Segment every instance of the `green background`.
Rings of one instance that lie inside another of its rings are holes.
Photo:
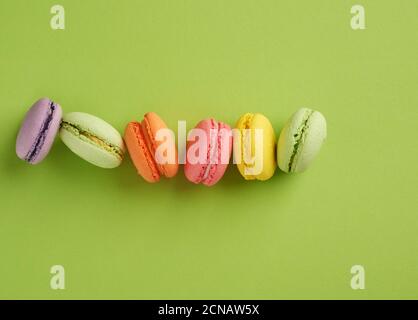
[[[157,299],[232,298],[243,299],[350,298],[418,298],[418,261],[417,146],[416,142],[418,59],[418,5],[410,0],[395,1],[195,0],[146,1],[60,0],[66,11],[66,31],[53,31],[50,27],[50,8],[58,1],[40,0],[1,0],[0,5],[0,71],[1,125],[0,298],[122,298]],[[149,185],[137,175],[128,156],[120,168],[105,170],[92,166],[71,153],[58,139],[47,159],[39,165],[31,166],[19,160],[14,151],[16,134],[24,114],[33,102],[45,95],[60,103],[66,112],[79,111],[91,113],[105,119],[122,132],[128,121],[141,118],[148,111],[157,112],[175,130],[178,120],[187,120],[189,129],[200,120],[211,116],[233,125],[244,112],[261,112],[270,119],[278,135],[283,124],[294,111],[303,106],[320,110],[328,120],[328,138],[313,166],[303,174],[287,175],[278,171],[271,180],[264,182],[246,182],[232,165],[222,180],[212,188],[188,183],[181,170],[176,178]],[[359,2],[366,8],[366,31],[353,31],[350,27],[350,7]],[[66,273],[66,290],[50,290],[50,267],[56,264],[64,265]],[[352,290],[350,268],[356,264],[364,265],[366,272],[366,290]]]

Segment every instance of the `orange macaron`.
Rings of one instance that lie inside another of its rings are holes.
[[[134,121],[130,122],[126,127],[124,135],[124,140],[133,163],[139,174],[147,181],[152,183],[160,181],[160,177],[165,177],[170,178],[175,176],[178,171],[178,160],[174,134],[170,134],[170,132],[164,121],[155,113],[149,112],[144,115],[144,119],[140,122]]]

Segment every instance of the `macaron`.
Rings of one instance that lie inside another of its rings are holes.
[[[273,175],[277,166],[275,158],[276,156],[276,138],[274,130],[269,120],[264,115],[257,113],[245,113],[237,122],[233,140],[234,154],[234,160],[241,175],[247,180],[260,180],[262,181],[270,179]]]
[[[153,183],[159,181],[161,177],[171,178],[177,174],[178,168],[177,149],[175,143],[175,138],[174,133],[170,130],[162,119],[156,113],[150,112],[145,114],[142,122],[133,121],[128,124],[125,129],[124,138],[127,148],[133,163],[136,168],[139,175],[143,177],[146,181]]]
[[[67,147],[77,155],[88,162],[102,168],[114,168],[120,165],[122,161],[125,149],[123,140],[120,134],[115,128],[105,121],[95,116],[86,113],[78,112],[73,112],[64,115],[62,121],[60,131],[60,138]]]
[[[207,186],[213,186],[222,178],[228,166],[232,151],[232,132],[230,127],[224,123],[211,118],[200,121],[195,128],[196,139],[187,141],[186,162],[184,168],[185,175],[188,180],[196,184],[200,183]]]
[[[302,108],[295,112],[286,123],[281,132],[279,137],[277,151],[278,166],[283,171],[287,173],[292,172],[301,172],[307,169],[319,152],[324,141],[327,135],[327,127],[325,118],[320,112],[306,108]]]
[[[31,164],[36,164],[42,161],[48,154],[53,144],[55,138],[58,132],[62,115],[62,110],[60,105],[47,98],[42,98],[36,102],[27,112],[16,139],[16,153],[19,158]]]

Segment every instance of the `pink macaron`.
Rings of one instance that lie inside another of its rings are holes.
[[[184,168],[185,175],[188,180],[196,184],[202,183],[207,186],[211,186],[217,183],[223,176],[228,166],[232,150],[232,132],[230,126],[222,122],[217,121],[212,118],[200,121],[197,125],[189,134],[186,152],[186,162]]]

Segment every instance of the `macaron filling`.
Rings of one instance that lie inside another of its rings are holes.
[[[301,124],[298,129],[296,134],[294,134],[295,142],[293,146],[293,151],[290,158],[288,166],[288,171],[291,172],[294,170],[297,162],[297,157],[299,149],[300,150],[306,135],[307,130],[309,127],[309,120],[312,115],[315,111],[313,110],[308,110]]]
[[[211,165],[208,171],[208,175],[207,176],[204,180],[204,183],[209,184],[212,182],[217,171],[217,166],[215,165]],[[221,147],[221,142],[222,136],[219,134],[217,134],[217,152],[214,152],[218,159],[217,160],[219,161],[218,164],[221,160],[221,156],[222,152]],[[216,162],[216,160],[214,160],[212,161]]]
[[[76,125],[62,120],[61,124],[61,128],[69,132],[78,137],[82,140],[95,146],[105,150],[113,154],[121,160],[123,156],[123,152],[121,148],[106,141],[97,136],[92,133],[87,131]]]
[[[142,127],[141,123],[135,122],[131,123],[131,124],[135,134],[138,145],[143,151],[147,163],[149,168],[151,169],[151,173],[154,179],[158,180],[160,176],[160,172],[152,154],[144,140],[143,125]]]
[[[210,141],[208,145],[207,156],[207,164],[202,170],[203,174],[199,175],[201,176],[200,181],[206,181],[210,176],[211,171],[212,173],[212,177],[216,168],[217,158],[220,151],[220,137],[219,132],[218,123],[211,118]]]
[[[157,150],[157,144],[154,138],[154,135],[151,129],[151,125],[147,117],[144,117],[144,119],[142,123],[141,122],[141,127],[142,131],[146,130],[146,134],[145,136],[149,151],[153,155],[155,155],[155,150]],[[166,172],[165,167],[156,161],[154,161],[157,168],[160,174],[164,176],[168,176]],[[151,158],[155,160],[154,156]]]
[[[254,117],[254,114],[246,114],[245,117],[244,124],[243,122],[243,127],[240,131],[241,147],[241,160],[244,166],[244,168],[249,168],[253,166],[252,164],[246,163],[245,159],[246,147],[246,143],[244,139],[246,134],[248,134],[249,130],[251,130],[251,124]],[[251,150],[252,153],[255,150]]]
[[[137,139],[139,146],[144,152],[146,160],[151,171],[152,176],[157,180],[160,178],[160,172],[157,165],[154,160],[154,158],[146,143],[143,143],[144,140],[138,139],[138,137],[144,137],[143,129],[141,124],[139,123],[135,123],[133,127],[136,134]]]
[[[24,160],[28,162],[31,162],[36,161],[35,160],[43,146],[49,129],[52,121],[54,117],[54,113],[56,109],[54,102],[50,101],[49,105],[49,109],[46,117],[41,127],[33,145],[31,147],[24,159]]]

